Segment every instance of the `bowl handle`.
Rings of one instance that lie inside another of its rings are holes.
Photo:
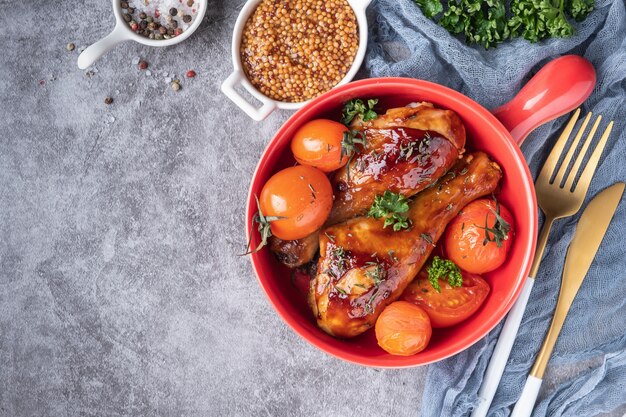
[[[367,8],[371,2],[373,0],[353,0],[349,2],[352,8],[356,11],[356,10],[364,12]]]
[[[542,124],[569,112],[582,104],[591,93],[596,83],[596,73],[591,63],[584,58],[574,55],[566,55],[550,62],[543,67],[521,90],[511,101],[491,111],[509,131],[516,142],[520,145],[530,132]]]
[[[79,68],[84,70],[92,65],[99,58],[119,43],[130,39],[130,37],[126,34],[122,25],[118,23],[110,34],[90,46],[79,55],[77,62]]]
[[[223,83],[221,86],[221,91],[250,117],[256,121],[264,120],[269,114],[275,110],[277,106],[275,102],[253,91],[241,82],[245,79],[245,75],[241,71],[235,70]],[[251,94],[264,104],[258,109],[248,102],[246,98],[245,98],[235,90],[235,86],[242,85]]]

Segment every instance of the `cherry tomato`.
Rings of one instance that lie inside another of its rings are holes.
[[[480,199],[469,204],[449,223],[444,238],[446,256],[463,270],[473,273],[480,274],[495,270],[503,264],[506,258],[514,237],[514,223],[512,215],[507,208],[491,199]],[[497,222],[496,214],[499,209],[500,218]]]
[[[412,303],[424,309],[430,319],[433,328],[447,327],[460,323],[476,312],[488,295],[490,288],[486,281],[478,275],[462,271],[463,281],[462,287],[452,287],[444,280],[439,280],[441,292],[437,292],[430,283],[426,272],[422,272],[407,288],[402,295],[401,299]]]
[[[344,133],[350,131],[347,127],[340,123],[331,120],[321,119],[308,122],[299,129],[294,136],[291,143],[291,149],[295,158],[300,164],[312,166],[316,167],[325,172],[330,172],[338,169],[345,165],[349,159],[349,155],[342,155],[342,142]]]
[[[280,171],[272,176],[264,186],[259,197],[259,207],[263,215],[267,217],[283,217],[279,219],[270,221],[272,234],[283,240],[294,240],[302,238],[314,232],[324,224],[331,210],[333,199],[332,188],[330,182],[324,173],[315,168],[307,166],[295,166]]]
[[[376,321],[375,332],[379,346],[387,352],[393,355],[408,356],[415,354],[425,349],[429,342],[432,334],[432,329],[429,317],[423,309],[411,303],[404,301],[396,301],[386,307]]]

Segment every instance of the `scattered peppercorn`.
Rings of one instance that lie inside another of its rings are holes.
[[[147,69],[149,64],[145,60],[141,60],[138,64],[138,68],[141,70],[143,70]]]
[[[190,70],[186,72],[186,77],[191,78],[195,77],[196,76],[196,72],[192,70]]]
[[[179,80],[175,80],[171,83],[171,87],[173,89],[171,90],[178,91],[182,88],[181,87]]]
[[[108,105],[112,104],[113,102],[113,98],[109,96],[105,98],[104,103]]]
[[[73,51],[75,48],[75,44],[73,43],[68,43],[66,47],[68,51]]]

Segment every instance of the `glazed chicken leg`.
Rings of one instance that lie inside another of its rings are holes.
[[[331,213],[325,226],[336,224],[354,217],[366,214],[376,196],[388,190],[411,197],[430,185],[447,172],[463,153],[465,144],[465,129],[457,114],[448,110],[436,109],[429,103],[421,103],[413,106],[391,109],[371,122],[365,123],[357,120],[352,127],[361,131],[366,140],[366,147],[352,158],[350,163],[335,173],[331,180],[333,186],[335,199]],[[319,239],[319,231],[298,241],[283,241],[275,237],[270,239],[270,248],[277,256],[279,261],[290,267],[296,267],[311,261],[317,252]]]
[[[439,180],[438,184],[423,191],[411,202],[408,217],[413,225],[407,230],[395,232],[390,228],[383,228],[383,219],[360,217],[326,228],[320,235],[320,257],[315,278],[310,282],[309,303],[320,327],[331,335],[344,338],[356,336],[372,327],[385,306],[396,300],[421,269],[449,221],[469,202],[494,192],[502,175],[499,166],[484,153],[478,152],[466,156],[456,164],[452,170]]]

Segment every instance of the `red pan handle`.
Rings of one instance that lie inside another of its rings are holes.
[[[542,124],[561,116],[580,106],[591,93],[595,85],[596,79],[596,73],[591,63],[584,58],[574,55],[566,55],[550,62],[543,67],[522,89],[511,101],[491,111],[509,131],[516,142],[520,145],[530,132]]]

